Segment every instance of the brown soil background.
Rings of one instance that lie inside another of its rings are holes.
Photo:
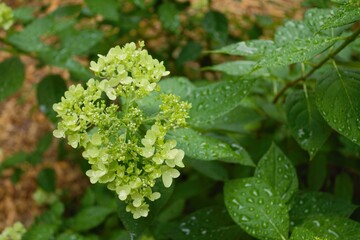
[[[21,60],[25,64],[26,68],[25,82],[20,91],[4,100],[0,102],[0,162],[18,151],[30,152],[34,150],[39,139],[43,135],[55,128],[40,111],[36,99],[36,84],[45,76],[51,73],[61,74],[67,80],[69,75],[63,70],[49,66],[38,68],[36,60],[22,55]],[[68,190],[71,196],[75,197],[82,194],[82,190],[88,182],[79,169],[69,162],[62,159],[57,159],[57,142],[55,139],[50,148],[43,156],[44,162],[38,166],[34,167],[27,165],[23,165],[22,169],[25,173],[17,184],[13,185],[10,180],[11,170],[6,170],[0,178],[0,232],[6,227],[11,225],[16,221],[20,221],[28,227],[33,221],[34,217],[38,215],[43,209],[34,202],[32,196],[37,187],[36,182],[36,177],[39,170],[45,167],[50,167],[55,169],[57,177],[57,188]],[[288,16],[299,18],[303,9],[300,6],[302,0],[245,0],[241,1],[227,0],[212,0],[212,7],[234,18],[242,19],[245,16],[266,15],[281,19]],[[82,3],[82,0],[47,0],[43,1],[37,0],[7,0],[2,1],[13,7],[26,6],[47,6],[47,11],[52,11],[61,5],[65,5],[71,3]],[[6,59],[10,55],[0,51],[0,60]],[[1,37],[5,34],[0,32]]]

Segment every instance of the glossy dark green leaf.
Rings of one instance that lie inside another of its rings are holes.
[[[101,224],[112,211],[111,209],[106,207],[100,206],[90,206],[79,211],[74,217],[70,218],[67,222],[68,226],[75,231],[86,231],[95,227]]]
[[[321,115],[316,106],[314,93],[308,91],[307,94],[303,91],[298,90],[293,92],[287,97],[285,106],[286,110],[287,118],[287,122],[290,128],[292,135],[302,148],[308,152],[312,159],[321,147],[329,136],[331,131],[331,129]]]
[[[303,227],[295,227],[291,235],[291,236],[290,240],[305,240],[314,239],[322,240],[322,238],[318,238],[320,237],[308,229]]]
[[[336,196],[346,201],[351,202],[351,201],[353,197],[354,187],[353,182],[351,178],[347,173],[344,172],[337,175],[335,181],[335,185],[334,192],[335,196]]]
[[[201,209],[193,213],[188,215],[180,220],[172,231],[172,238],[175,240],[208,240],[231,239],[238,239],[242,232],[238,226],[233,222],[225,208],[221,207],[210,207]]]
[[[309,162],[307,181],[309,186],[309,190],[316,191],[320,190],[323,185],[327,175],[327,161],[326,156],[321,154],[320,156],[319,153],[316,157]]]
[[[118,21],[119,17],[119,11],[118,13],[119,5],[118,1],[114,0],[108,0],[104,1],[100,0],[85,0],[86,3],[89,8],[93,13],[102,15],[106,20],[115,21],[115,22]]]
[[[207,122],[204,122],[201,127],[203,129],[216,130],[242,133],[247,132],[257,126],[263,118],[259,113],[252,109],[247,107],[239,106],[234,109],[228,113],[224,115]]]
[[[0,89],[0,100],[4,99],[9,96],[13,94],[20,89],[24,81],[25,74],[25,70],[24,65],[19,58],[15,57],[11,57],[13,58],[9,58],[4,61],[0,63],[1,80],[0,81],[1,84]]]
[[[334,197],[329,194],[318,192],[298,192],[295,196],[291,204],[292,207],[290,212],[290,216],[291,222],[295,225],[299,224],[308,218],[312,216],[320,214],[330,216],[349,217],[357,207],[343,200]]]
[[[212,179],[220,181],[224,181],[228,179],[228,173],[225,167],[218,162],[214,161],[200,161],[195,159],[187,158],[186,157],[184,164],[193,168],[204,175]]]
[[[247,152],[240,146],[235,144],[231,146],[227,143],[212,137],[201,134],[201,133],[189,128],[180,129],[174,130],[168,133],[168,138],[177,140],[177,147],[183,150],[188,157],[195,159],[208,161],[215,160],[219,160],[229,162],[236,163],[249,166],[254,166],[253,162]]]
[[[360,235],[360,223],[355,221],[338,216],[329,217],[325,216],[320,216],[315,216],[309,219],[300,226],[309,230],[315,234],[319,239],[334,240],[340,239],[353,240],[358,240]]]
[[[67,89],[66,83],[62,77],[58,75],[49,75],[47,76],[41,80],[37,87],[37,99],[39,106],[40,109],[51,121],[56,122],[56,115],[57,115],[52,108],[53,104],[59,102]]]
[[[360,85],[360,72],[348,70],[340,70],[338,71],[329,69],[317,80],[316,91],[316,101],[319,111],[330,126],[337,131],[355,143],[360,145],[360,103],[359,99]]]
[[[228,36],[228,21],[225,15],[219,12],[215,11],[210,11],[208,12],[207,12],[203,20],[203,25],[204,29],[212,40],[213,40],[216,45],[221,45],[219,46],[226,44],[226,43]]]
[[[171,2],[163,2],[158,9],[158,15],[161,22],[164,28],[173,32],[177,32],[179,29],[180,25],[180,21],[179,12],[177,8],[175,3]]]
[[[55,192],[56,188],[56,174],[53,168],[44,168],[38,173],[37,180],[38,185],[44,190],[48,192]]]
[[[23,22],[27,22],[31,21],[34,17],[34,13],[35,9],[34,7],[24,6],[25,7],[21,7],[14,9],[13,14],[14,14],[14,18],[19,21]]]
[[[270,148],[267,152],[260,160],[256,168],[254,176],[268,183],[271,187],[276,195],[280,197],[285,203],[288,202],[298,189],[298,181],[296,171],[292,163],[280,149],[273,143]]]
[[[287,207],[284,202],[266,182],[257,178],[253,177],[249,178],[232,180],[226,183],[224,189],[224,200],[228,211],[233,220],[247,233],[259,239],[263,239],[284,240],[288,239],[289,223],[289,217]]]
[[[192,103],[192,107],[190,110],[190,116],[189,123],[194,126],[200,127],[201,129],[202,124],[211,121],[224,115],[228,113],[235,108],[240,105],[241,101],[250,91],[256,79],[251,78],[247,79],[241,79],[238,77],[230,77],[229,75],[228,80],[221,81],[216,83],[209,84],[205,86],[194,89],[189,96],[187,100]]]

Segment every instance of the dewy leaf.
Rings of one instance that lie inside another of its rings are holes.
[[[333,70],[327,70],[318,80],[316,86],[316,103],[321,114],[331,127],[355,143],[360,145],[360,103],[359,99],[360,87],[360,71],[342,70],[337,71]]]
[[[321,115],[318,111],[315,102],[315,97],[312,92],[308,92],[307,97],[304,91],[293,91],[287,98],[285,106],[286,110],[287,117],[287,121],[293,136],[300,146],[309,153],[312,159],[321,147],[329,136],[331,132],[331,130]]]
[[[213,53],[222,53],[232,55],[259,57],[264,56],[265,52],[270,51],[274,49],[274,45],[273,41],[269,40],[252,40],[250,41],[244,41],[233,44],[211,51]]]
[[[259,113],[252,109],[248,107],[242,106],[240,105],[228,113],[215,119],[203,123],[201,127],[202,129],[219,130],[223,130],[233,132],[243,133],[249,131],[252,127],[257,125],[262,119],[262,117]]]
[[[284,201],[273,191],[271,186],[261,179],[253,177],[249,178],[232,180],[226,183],[224,189],[224,196],[225,204],[232,219],[245,231],[249,234],[259,239],[263,239],[284,240],[288,239],[289,221],[288,211]]]
[[[316,34],[319,33],[331,36],[331,31],[323,31],[319,32],[322,28],[325,22],[333,12],[335,10],[329,9],[314,8],[307,10],[304,15],[304,21],[305,23],[311,31],[312,32]]]
[[[171,238],[175,240],[208,240],[231,239],[238,239],[242,232],[238,226],[233,222],[225,208],[221,207],[209,207],[207,208],[201,209],[181,219],[174,229],[173,228],[171,232],[172,234]]]
[[[118,21],[119,17],[119,15],[118,11],[119,5],[118,1],[114,0],[105,0],[107,1],[99,0],[85,0],[85,1],[89,8],[93,13],[102,15],[104,18],[104,19],[112,21]]]
[[[307,26],[301,21],[287,21],[284,25],[284,26],[279,27],[276,31],[274,39],[277,46],[283,46],[288,44],[296,40],[301,39],[306,39],[313,36],[313,34]]]
[[[59,102],[67,89],[66,83],[65,82],[60,75],[49,75],[47,76],[41,80],[37,87],[37,92],[36,92],[38,104],[40,109],[51,121],[55,122],[56,120],[56,114],[53,110],[52,108],[53,104]]]
[[[164,28],[176,33],[180,25],[180,21],[179,12],[176,7],[176,4],[171,2],[166,2],[162,4],[161,4],[159,8],[158,9],[158,15],[162,25],[164,26]]]
[[[23,235],[22,239],[25,240],[44,239],[53,239],[55,238],[56,226],[55,226],[51,224],[41,223],[43,224],[36,224],[32,225],[30,229]]]
[[[300,226],[307,229],[308,229],[321,239],[328,240],[336,240],[340,239],[353,240],[358,240],[360,235],[360,223],[338,216],[326,217],[328,216],[322,216],[318,215],[320,216],[315,216],[309,219]]]
[[[322,240],[326,240],[328,239],[321,238],[317,235],[311,231],[306,228],[302,227],[295,227],[293,231],[292,232],[290,240]]]
[[[261,159],[258,164],[256,168],[254,176],[267,182],[273,189],[275,194],[281,198],[284,202],[288,202],[294,194],[298,189],[298,181],[296,171],[292,163],[276,145],[272,144],[270,148]]]
[[[292,41],[287,41],[281,46],[270,52],[266,54],[259,63],[259,67],[275,67],[287,65],[295,63],[303,62],[311,59],[318,54],[322,53],[325,50],[337,42],[336,41],[340,38],[334,37],[320,36],[316,35],[316,36],[303,39],[299,38]]]
[[[349,3],[342,6],[341,6],[333,11],[331,15],[328,19],[324,21],[322,28],[322,29],[326,29],[338,27],[353,23],[360,20],[360,2],[356,1],[352,2],[354,3]]]
[[[108,208],[101,206],[93,206],[89,207],[79,211],[75,216],[68,220],[68,226],[72,229],[76,231],[86,231],[95,227],[102,223],[106,218],[112,211],[110,208]]]
[[[17,91],[18,90],[19,90],[23,83],[25,75],[25,71],[24,66],[20,59],[16,57],[11,58],[7,59],[6,60],[0,63],[1,80],[0,81],[1,85],[0,90],[0,100],[1,100],[11,95]]]
[[[247,79],[239,79],[233,76],[232,77],[228,76],[228,80],[224,80],[219,82],[210,84],[206,86],[197,88],[192,91],[187,100],[192,103],[192,107],[190,110],[190,117],[189,122],[191,125],[200,127],[204,123],[220,117],[229,112],[235,108],[240,105],[242,99],[248,94],[254,83],[255,79],[251,78]]]
[[[357,206],[340,199],[338,199],[329,194],[325,193],[317,192],[298,192],[291,203],[290,219],[292,225],[297,225],[312,216],[319,214],[330,216],[349,217],[352,213],[357,207]]]
[[[251,76],[258,77],[268,77],[270,76],[269,72],[265,69],[256,69],[256,62],[252,61],[230,61],[224,63],[204,68],[207,70],[221,71],[229,75],[240,76],[251,74]]]
[[[177,148],[184,150],[186,156],[190,157],[195,159],[208,161],[215,160],[221,160],[226,162],[237,163],[244,165],[250,166],[254,166],[253,162],[247,152],[240,146],[236,144],[230,145],[218,139],[201,134],[201,133],[189,128],[183,128],[170,131],[167,135],[169,139],[175,139],[177,142]]]

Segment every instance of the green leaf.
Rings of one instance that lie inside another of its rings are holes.
[[[192,107],[190,110],[190,116],[189,123],[194,126],[201,127],[203,123],[213,120],[222,116],[226,114],[235,108],[240,105],[241,101],[249,92],[253,85],[256,80],[252,78],[248,79],[240,79],[237,77],[230,77],[229,75],[228,80],[226,80],[215,83],[210,84],[206,86],[197,88],[192,91],[187,100],[192,103]]]
[[[284,202],[288,202],[294,194],[298,189],[298,181],[296,171],[292,163],[280,149],[273,143],[270,148],[260,160],[256,168],[254,176],[267,182],[271,187],[274,191],[276,195],[280,197]]]
[[[358,240],[360,235],[360,224],[357,222],[338,216],[327,217],[325,216],[314,216],[303,223],[301,227],[306,228],[312,232],[321,239],[328,240],[346,239],[347,240]]]
[[[30,21],[33,20],[34,16],[35,7],[30,7],[26,6],[28,7],[20,7],[13,10],[14,17],[15,19],[25,23]]]
[[[85,0],[86,3],[89,8],[93,13],[101,15],[105,18],[104,19],[116,22],[119,18],[119,11],[118,13],[119,4],[117,0],[105,0],[107,1],[99,0]]]
[[[333,11],[332,9],[331,9],[312,8],[312,9],[307,10],[304,15],[304,22],[313,33],[317,33],[321,30],[324,25],[325,21],[330,17]],[[327,32],[322,31],[321,34],[325,34],[329,36],[331,36],[331,31],[325,31]]]
[[[212,179],[220,181],[224,181],[228,179],[228,173],[226,169],[221,163],[214,161],[201,161],[194,159],[189,158],[187,157],[185,162],[185,166],[189,166],[193,168],[204,175]]]
[[[335,184],[334,195],[338,197],[349,202],[351,202],[353,196],[354,188],[353,183],[351,178],[348,174],[343,172],[337,175],[335,180]]]
[[[326,29],[338,27],[353,23],[360,20],[360,3],[355,1],[351,4],[346,4],[334,10],[330,17],[326,20],[325,20],[323,24],[322,29]]]
[[[328,194],[319,192],[299,192],[295,196],[291,204],[292,206],[290,213],[290,218],[293,224],[297,225],[312,216],[319,214],[330,216],[349,217],[352,213],[357,207],[343,200],[334,197]]]
[[[359,99],[360,85],[360,72],[348,70],[342,70],[336,71],[332,70],[328,70],[321,76],[316,85],[316,103],[321,114],[331,127],[355,143],[360,145],[360,103]]]
[[[313,34],[304,22],[300,21],[288,21],[284,24],[285,25],[280,27],[276,30],[274,39],[277,46],[284,46],[296,40],[303,39],[307,39],[313,36]]]
[[[223,131],[227,131],[241,133],[247,132],[255,126],[257,126],[262,119],[263,119],[261,115],[253,109],[240,105],[228,113],[224,115],[207,122],[204,122],[201,126],[202,129],[218,130]]]
[[[291,235],[291,236],[290,240],[311,240],[309,239],[316,240],[328,240],[326,239],[320,238],[314,233],[306,228],[302,227],[295,227]]]
[[[302,148],[309,153],[312,159],[321,147],[329,136],[331,132],[331,130],[317,109],[315,101],[315,96],[311,91],[306,94],[303,90],[293,92],[287,97],[285,106],[287,115],[287,121],[291,131],[292,135]]]
[[[67,89],[66,83],[65,82],[63,78],[59,75],[48,75],[41,80],[37,87],[37,99],[39,106],[40,110],[53,122],[56,122],[56,114],[52,108],[53,104],[59,102]]]
[[[76,233],[65,232],[63,233],[58,236],[57,236],[56,240],[90,240],[88,239],[87,238]]]
[[[182,48],[176,60],[176,64],[179,68],[181,66],[185,63],[189,61],[197,59],[201,54],[202,48],[202,46],[197,42],[190,41]]]
[[[98,42],[99,43],[103,36],[103,32],[99,30],[77,30],[72,28],[67,30],[60,33],[59,35],[61,39],[63,51],[67,51],[69,55],[83,55],[88,53],[91,48],[95,46]]]
[[[327,175],[327,161],[326,156],[322,154],[320,156],[318,153],[314,159],[309,162],[308,174],[307,181],[309,186],[309,190],[316,191],[320,190],[323,185]]]
[[[231,62],[227,62],[209,67],[204,68],[205,70],[209,70],[220,71],[229,75],[239,76],[243,76],[250,75],[254,77],[268,77],[270,76],[269,72],[265,69],[257,69],[256,66],[256,62],[252,61],[229,61]]]
[[[158,15],[162,25],[163,25],[164,28],[169,30],[173,32],[177,32],[179,28],[180,24],[180,20],[179,13],[178,9],[176,8],[176,4],[171,2],[163,2],[158,9]]]
[[[228,21],[225,15],[219,12],[215,11],[210,11],[208,12],[207,12],[203,20],[203,25],[204,29],[212,40],[214,41],[215,45],[223,45],[226,43],[228,36]]]
[[[100,206],[93,206],[82,209],[73,217],[71,218],[67,221],[68,226],[75,231],[86,231],[95,227],[101,224],[112,211],[111,209],[106,207]]]
[[[171,230],[172,239],[177,240],[208,240],[231,239],[238,239],[242,232],[236,224],[232,220],[226,210],[222,207],[207,207],[199,210],[181,219],[178,223],[175,228]]]
[[[55,192],[56,186],[56,174],[53,168],[44,168],[44,169],[40,171],[37,177],[37,182],[40,187],[44,190],[48,192]]]
[[[7,59],[0,63],[1,80],[0,95],[0,100],[4,99],[9,96],[11,95],[20,89],[24,81],[25,73],[25,69],[23,64],[20,59],[16,57],[12,57]]]
[[[238,163],[244,165],[250,166],[254,166],[253,162],[248,154],[240,145],[234,144],[231,146],[225,142],[202,134],[201,133],[189,128],[180,129],[174,130],[168,133],[168,138],[177,140],[177,147],[185,151],[186,156],[190,157],[195,159],[208,161],[215,160],[221,160],[227,162]]]
[[[252,178],[238,179],[225,183],[224,192],[224,196],[225,204],[232,219],[245,231],[249,234],[257,238],[262,239],[285,240],[288,239],[289,221],[288,211],[284,202],[266,182],[253,176]]]
[[[259,67],[275,67],[287,65],[295,63],[304,62],[312,59],[317,55],[321,53],[337,42],[341,38],[334,37],[320,36],[316,35],[316,36],[303,39],[299,38],[292,41],[287,41],[281,46],[277,48],[273,51],[267,53],[262,59],[259,63]]]
[[[32,225],[30,229],[28,229],[26,233],[23,235],[22,239],[25,240],[44,239],[54,239],[55,235],[56,228],[54,225],[50,224],[43,223],[41,224],[36,224]]]
[[[28,154],[24,152],[18,152],[13,155],[7,158],[0,163],[0,176],[2,171],[5,169],[17,166],[19,164],[26,162],[28,157]]]
[[[233,44],[211,51],[213,53],[222,53],[231,55],[248,56],[260,58],[262,56],[268,51],[270,51],[274,49],[274,45],[273,41],[269,40],[253,40],[249,41],[244,41]]]

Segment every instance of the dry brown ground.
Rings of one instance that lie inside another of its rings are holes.
[[[26,66],[26,75],[25,82],[21,90],[17,93],[4,101],[0,102],[0,162],[9,156],[19,151],[29,152],[34,150],[39,139],[43,134],[55,128],[38,109],[35,94],[36,84],[45,76],[51,73],[58,73],[67,77],[66,73],[59,69],[47,67],[39,68],[36,67],[36,61],[28,57],[22,57],[22,61]],[[36,188],[36,177],[39,170],[44,167],[51,167],[55,169],[58,181],[56,186],[59,188],[67,187],[72,195],[80,194],[87,181],[78,169],[68,162],[56,160],[56,144],[53,144],[51,148],[44,154],[44,163],[37,167],[23,166],[24,174],[18,184],[13,185],[10,180],[11,171],[6,171],[0,179],[0,231],[5,227],[11,225],[16,221],[22,221],[26,226],[30,225],[36,215],[41,212],[41,208],[35,204],[32,198],[32,194]],[[281,0],[257,0],[245,0],[241,1],[225,0],[213,0],[213,8],[217,9],[232,16],[241,18],[244,15],[253,16],[257,14],[265,14],[280,18],[289,15],[299,15],[300,9],[299,5],[301,1]],[[49,11],[57,8],[60,4],[75,3],[81,3],[81,0],[47,0],[43,1],[37,0],[5,0],[5,2],[14,7],[18,6],[31,5],[47,4]],[[3,52],[0,52],[0,61],[9,56]]]

